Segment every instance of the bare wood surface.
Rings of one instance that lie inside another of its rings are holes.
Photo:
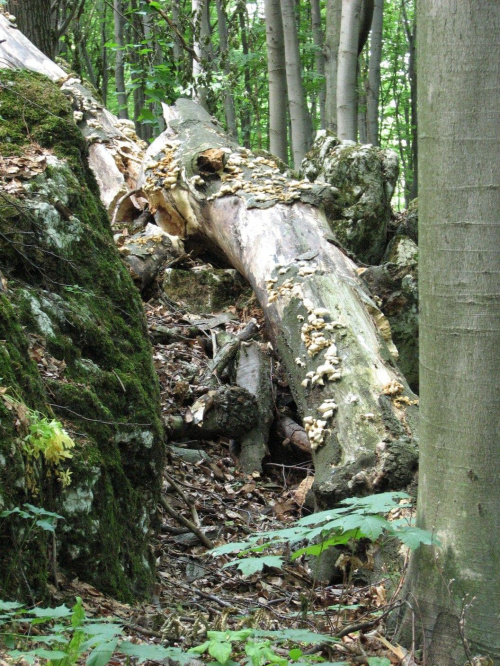
[[[321,207],[314,205],[320,188],[323,196],[326,187],[292,180],[281,173],[272,157],[258,157],[233,142],[206,112],[189,100],[178,100],[176,106],[164,109],[169,128],[149,147],[140,183],[160,226],[185,238],[191,235],[204,236],[219,247],[235,268],[250,282],[265,312],[268,331],[285,364],[291,388],[311,444],[316,470],[315,492],[319,507],[353,494],[405,487],[412,479],[418,459],[416,440],[417,411],[415,398],[395,364],[376,324],[380,312],[359,278],[354,264],[331,241],[331,233]],[[157,166],[167,167],[167,173],[158,171]]]

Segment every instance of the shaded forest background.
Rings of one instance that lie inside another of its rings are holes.
[[[304,149],[309,147],[317,129],[327,128],[338,132],[335,103],[340,62],[346,52],[341,41],[342,2],[338,0],[293,0],[281,3],[281,16],[285,10],[296,20],[281,22],[280,3],[273,0],[246,2],[239,0],[79,0],[41,0],[34,5],[26,0],[9,0],[8,8],[16,17],[18,25],[49,57],[62,59],[80,76],[92,84],[108,108],[119,117],[133,120],[138,136],[148,142],[163,130],[160,103],[172,104],[180,96],[192,96],[221,121],[228,132],[247,148],[270,150],[290,163],[298,162],[292,140],[297,123],[302,124]],[[352,3],[358,32],[357,85],[354,136],[340,136],[395,149],[400,157],[400,175],[394,205],[401,209],[417,196],[416,91],[414,0],[356,0]],[[269,86],[282,76],[285,93],[277,95],[278,113],[282,113],[284,155],[273,143],[276,132]],[[293,65],[294,44],[301,58],[294,75],[281,69]],[[270,48],[272,38],[278,42],[277,51]],[[38,27],[34,16],[39,11]],[[282,28],[284,42],[280,50]]]

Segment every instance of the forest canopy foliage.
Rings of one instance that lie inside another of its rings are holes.
[[[163,129],[160,103],[172,104],[179,96],[192,96],[209,110],[241,144],[252,149],[265,149],[278,154],[272,145],[273,112],[269,86],[274,84],[274,74],[268,75],[268,59],[272,58],[268,33],[276,30],[281,17],[274,0],[247,2],[240,0],[85,0],[73,3],[57,0],[51,3],[52,43],[50,57],[62,58],[77,75],[92,83],[109,109],[121,117],[133,119],[138,136],[149,142]],[[403,207],[416,196],[416,96],[414,0],[364,0],[356,3],[361,8],[359,46],[366,40],[357,60],[356,124],[358,141],[395,148],[400,158],[401,173],[395,206]],[[291,61],[288,39],[295,36],[298,40],[300,79],[296,93],[305,100],[305,117],[300,120],[306,133],[305,146],[310,145],[315,132],[321,128],[337,129],[329,104],[336,85],[337,59],[343,52],[338,46],[341,3],[337,0],[294,0],[295,23],[288,21],[284,33],[286,61]],[[287,159],[291,159],[295,119],[286,113],[286,81],[284,95],[279,95],[278,104],[282,107]],[[19,27],[26,32],[23,19],[25,0],[2,0],[17,19]],[[288,98],[293,96],[294,85],[288,77]]]

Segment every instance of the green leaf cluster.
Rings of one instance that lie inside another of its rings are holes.
[[[123,628],[121,624],[107,619],[98,620],[86,618],[81,598],[77,597],[75,605],[69,609],[65,604],[55,608],[35,608],[29,609],[17,602],[0,601],[0,648],[15,663],[22,659],[24,663],[33,664],[41,661],[52,666],[73,666],[84,656],[86,666],[106,666],[114,654],[118,653],[137,659],[137,664],[149,660],[160,660],[171,659],[182,665],[190,660],[189,656],[177,648],[167,648],[157,645],[139,645],[123,639]],[[37,626],[37,635],[31,635],[31,628]]]
[[[192,648],[187,652],[198,655],[207,654],[213,658],[218,666],[236,666],[236,664],[244,664],[248,666],[265,666],[269,664],[276,664],[280,666],[286,666],[290,664],[308,664],[319,661],[326,664],[323,660],[316,655],[306,655],[296,644],[308,645],[329,642],[334,643],[339,641],[329,636],[301,629],[287,629],[275,631],[269,631],[253,629],[245,629],[237,631],[207,631],[207,640],[198,646]],[[276,646],[282,643],[289,645],[288,656],[276,653]],[[338,666],[346,662],[337,662]]]
[[[241,542],[225,544],[211,551],[216,556],[232,553],[238,553],[238,558],[224,565],[223,567],[236,566],[245,577],[262,570],[264,566],[282,568],[284,561],[283,557],[267,554],[260,556],[254,556],[276,546],[285,546],[292,549],[291,559],[294,560],[303,555],[316,557],[329,548],[348,544],[353,541],[365,539],[375,542],[384,534],[395,538],[413,551],[422,544],[431,545],[438,542],[431,533],[414,526],[406,519],[388,520],[385,516],[394,508],[411,507],[410,497],[404,492],[388,492],[361,498],[348,498],[340,502],[339,508],[324,511],[301,518],[291,527],[273,531],[257,532]],[[306,541],[308,545],[296,547]]]

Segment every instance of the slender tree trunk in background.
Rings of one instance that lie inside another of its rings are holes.
[[[281,11],[283,26],[286,66],[286,74],[288,94],[289,111],[291,122],[293,163],[295,168],[299,168],[302,160],[311,143],[311,128],[302,78],[302,67],[300,55],[294,0],[280,0]]]
[[[16,16],[17,21],[17,25],[23,34],[48,57],[53,59],[55,55],[55,44],[54,33],[51,21],[51,0],[9,0],[8,5],[9,11]]]
[[[208,59],[207,58],[207,44],[210,39],[210,27],[207,20],[207,12],[209,0],[192,0],[193,24],[193,48],[199,60],[193,59],[193,76],[195,89],[194,100],[208,111],[208,89],[206,84]]]
[[[146,79],[149,67],[147,62],[143,55],[138,52],[143,49],[131,48],[128,53],[128,59],[133,66],[131,76],[134,85],[133,90],[133,116],[136,132],[139,137],[146,141],[152,137],[152,126],[149,124],[143,124],[139,119],[142,111],[146,105],[145,98]],[[137,44],[142,43],[145,47],[145,41],[144,26],[138,11],[138,0],[131,0],[131,8],[134,12],[132,18],[132,43]]]
[[[337,133],[337,80],[338,54],[340,35],[341,18],[342,0],[327,0],[326,30],[325,43],[325,64],[326,112],[326,128]]]
[[[401,0],[401,5],[405,30],[408,42],[409,52],[408,77],[410,83],[411,105],[411,148],[412,178],[410,187],[408,189],[408,201],[415,199],[418,195],[418,129],[417,106],[417,76],[416,61],[417,57],[416,50],[416,16],[413,20],[413,24],[409,23],[406,5],[406,0]]]
[[[337,89],[337,113],[338,135],[340,139],[347,139],[356,141],[357,137],[357,77],[358,47],[360,32],[360,17],[362,0],[342,0],[342,8],[341,29],[338,60]]]
[[[380,69],[382,53],[382,44],[383,10],[384,0],[375,0],[371,34],[367,95],[367,141],[375,146],[379,146],[379,96],[381,76]]]
[[[139,13],[138,17],[140,24],[139,30],[144,36],[145,41],[150,52],[150,56],[143,56],[143,63],[144,71],[150,76],[155,75],[155,66],[165,64],[162,47],[159,45],[156,33],[157,28],[152,19],[152,15],[148,13]],[[165,128],[165,123],[160,102],[157,101],[149,104],[149,108],[155,117],[157,127],[143,124],[143,128],[148,127],[148,129],[143,129],[143,139],[148,141],[157,134],[163,132]],[[147,76],[144,79],[144,93],[147,94]]]
[[[226,84],[227,88],[225,92],[224,101],[224,107],[227,130],[231,137],[237,139],[237,130],[236,115],[234,97],[231,91],[231,70],[229,58],[229,46],[227,22],[226,7],[224,0],[216,0],[216,5],[218,21],[218,29],[220,44],[222,66],[226,79]]]
[[[84,62],[85,66],[86,74],[92,86],[97,89],[98,85],[96,74],[86,45],[87,37],[81,28],[80,21],[74,21],[72,28],[76,48],[79,52],[80,58]]]
[[[284,47],[284,40],[280,4],[279,0],[264,0],[265,11],[267,58],[269,85],[269,137],[270,151],[286,163],[288,160],[287,131],[287,92]]]
[[[320,0],[311,0],[311,14],[313,38],[316,49],[315,58],[315,65],[317,74],[324,78],[325,74],[325,56],[324,37],[322,25]],[[318,97],[320,114],[320,126],[323,130],[326,126],[326,91],[324,83],[321,86]]]
[[[124,52],[124,31],[125,27],[124,8],[124,4],[123,0],[114,0],[113,9],[114,7],[114,33],[116,46],[115,61],[115,84],[119,109],[118,112],[118,117],[124,119],[128,119],[127,98],[125,87]]]
[[[242,47],[242,51],[245,58],[244,66],[243,70],[246,99],[242,100],[241,109],[241,125],[243,140],[244,147],[251,147],[251,103],[252,89],[251,76],[248,61],[249,50],[247,24],[247,13],[246,2],[240,1],[237,7],[238,18],[240,25],[240,35]]]
[[[105,45],[107,43],[106,26],[107,11],[108,7],[106,1],[102,1],[101,8],[103,19],[101,26],[101,92],[104,105],[107,105],[109,73],[108,72],[108,51]]]
[[[498,277],[500,273],[500,177],[498,115],[500,104],[500,56],[499,47],[500,5],[497,0],[473,2],[422,0],[418,3],[419,56],[418,61],[420,166],[419,233],[421,394],[420,467],[417,520],[418,526],[436,533],[442,547],[417,549],[410,566],[407,602],[415,611],[414,630],[424,630],[426,649],[424,660],[428,666],[461,666],[475,655],[489,656],[491,665],[500,663],[500,587],[498,537],[500,530],[500,445],[498,427],[500,408],[500,298]],[[411,613],[407,611],[406,642],[411,645]],[[468,655],[465,651],[461,631],[468,644]]]
[[[180,41],[178,36],[175,33],[172,35],[173,39],[172,49],[175,63],[174,63],[178,71],[182,69],[182,65],[179,63],[182,63],[184,58],[184,52],[181,46]],[[182,32],[180,25],[180,0],[171,0],[171,15],[173,24]]]
[[[358,43],[358,58],[368,40],[372,24],[374,8],[374,0],[362,0],[361,5]]]
[[[357,111],[357,116],[358,138],[359,143],[364,144],[368,143],[367,136],[367,108],[368,66],[364,52],[362,52],[358,59],[358,88]]]

